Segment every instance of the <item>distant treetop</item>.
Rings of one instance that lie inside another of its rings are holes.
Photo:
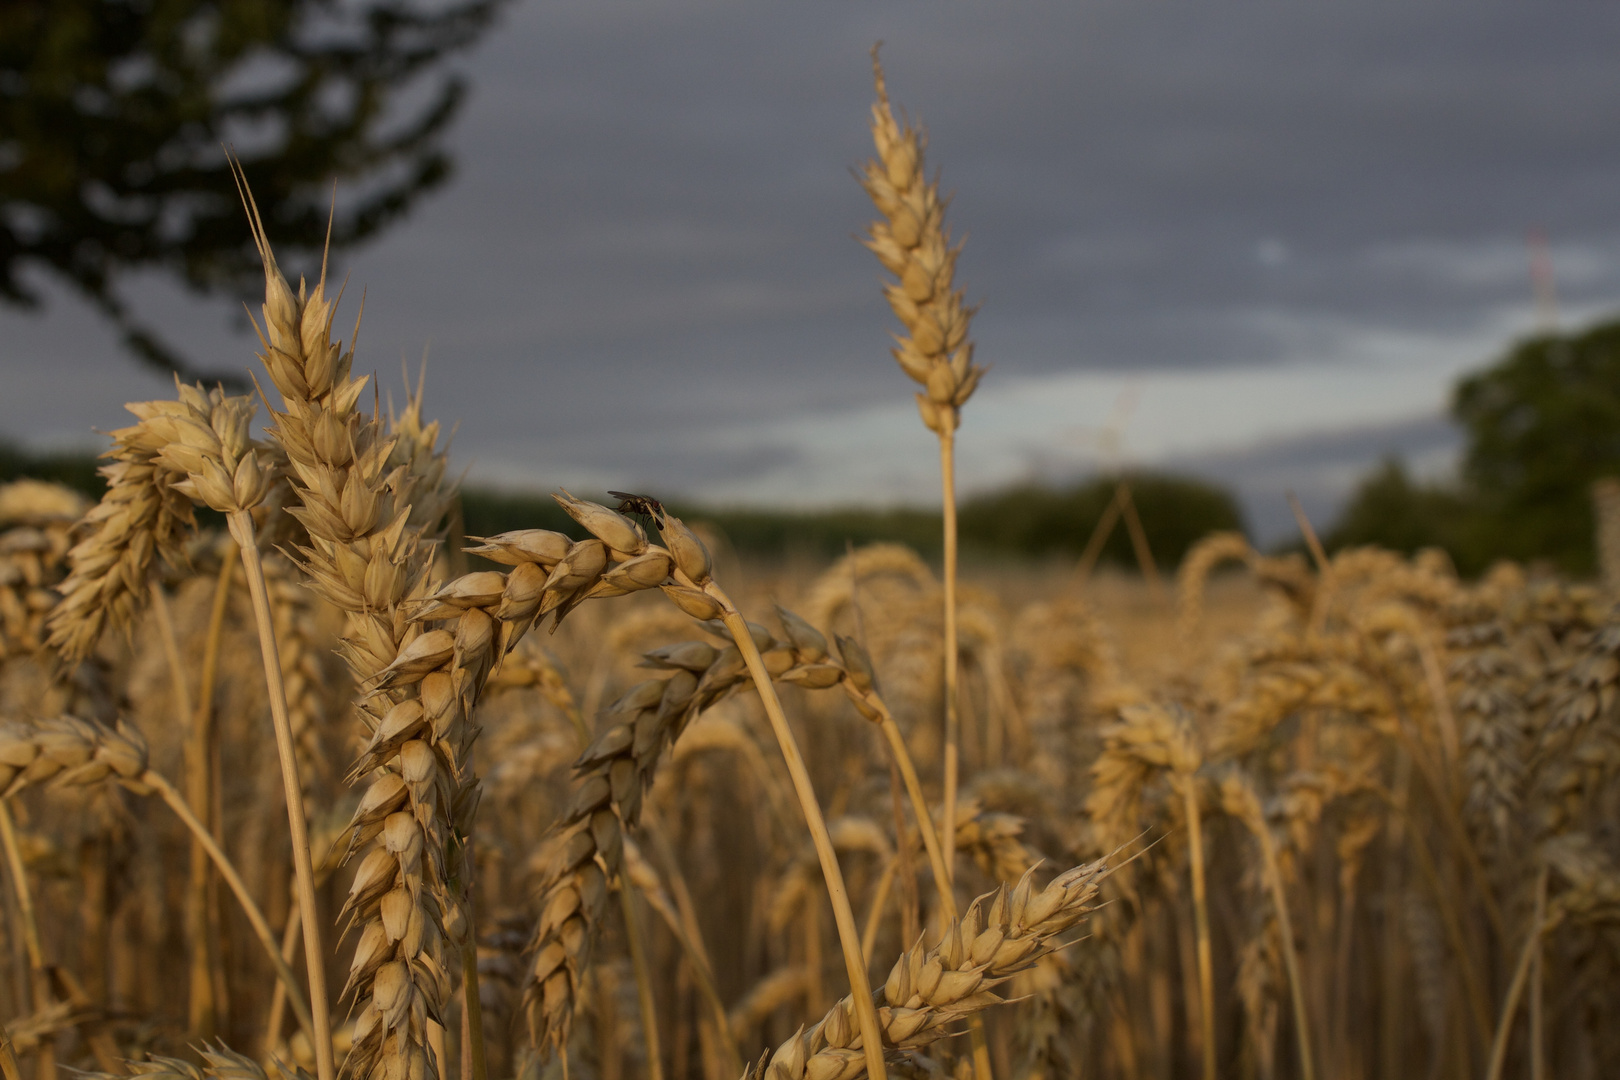
[[[0,3],[0,300],[29,308],[40,301],[22,274],[30,266],[44,268],[76,289],[116,324],[129,348],[145,363],[194,376],[190,362],[133,316],[115,286],[130,271],[160,267],[198,291],[247,291],[260,272],[226,165],[225,144],[237,153],[279,249],[309,255],[324,243],[333,181],[345,181],[346,198],[331,229],[337,249],[377,232],[448,176],[452,165],[438,139],[465,94],[464,80],[445,67],[448,56],[474,42],[502,0],[451,0],[427,6],[400,0],[52,0]]]
[[[1468,434],[1462,465],[1462,479],[1487,519],[1492,555],[1522,560],[1550,559],[1568,572],[1588,572],[1594,567],[1591,486],[1599,477],[1620,476],[1620,322],[1610,320],[1569,336],[1541,336],[1522,342],[1494,365],[1458,382],[1451,412]]]

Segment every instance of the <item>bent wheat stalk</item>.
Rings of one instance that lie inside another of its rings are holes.
[[[192,833],[238,900],[254,932],[276,972],[280,985],[301,1027],[314,1045],[318,1046],[317,1031],[310,1006],[305,999],[295,976],[284,959],[274,934],[264,916],[253,900],[246,884],[208,830],[192,811],[182,795],[162,776],[148,769],[140,778],[141,782],[155,791]]]
[[[877,1080],[887,1077],[880,1042],[882,1029],[870,994],[866,990],[866,962],[861,952],[860,937],[836,855],[815,792],[796,741],[747,624],[723,589],[711,578],[700,585],[703,592],[715,601],[752,677],[787,766],[817,852],[833,911],[852,992],[849,998],[859,1034],[862,1038],[867,1074]],[[699,586],[682,572],[676,579],[690,588]]]
[[[10,820],[6,799],[27,787],[47,783],[57,787],[83,787],[115,781],[138,795],[157,793],[193,835],[232,890],[292,1002],[301,1026],[311,1036],[314,1030],[310,1012],[295,976],[282,958],[268,924],[239,873],[186,800],[163,776],[148,767],[148,746],[139,731],[120,722],[116,730],[90,720],[65,715],[50,720],[0,723],[0,840],[4,839]],[[20,895],[30,959],[40,957],[37,936],[27,932],[33,925],[32,902]]]
[[[1200,1032],[1204,1080],[1217,1080],[1217,1050],[1215,1036],[1212,952],[1201,816],[1195,775],[1187,775],[1179,778],[1176,786],[1180,788],[1187,820],[1196,936],[1196,954],[1200,1007]]]
[[[945,854],[908,748],[891,712],[876,688],[870,662],[863,648],[851,638],[839,637],[837,641],[847,672],[842,684],[854,705],[863,716],[877,723],[903,779],[929,859],[945,919],[954,922],[958,916],[951,876],[950,861]]]

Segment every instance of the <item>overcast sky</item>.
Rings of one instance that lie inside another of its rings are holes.
[[[478,481],[514,488],[630,489],[736,503],[934,502],[935,440],[915,418],[910,385],[886,354],[891,327],[875,261],[852,239],[872,213],[849,170],[868,155],[869,46],[881,38],[893,98],[927,125],[957,234],[968,236],[958,280],[983,307],[973,326],[980,360],[994,367],[965,413],[960,453],[969,490],[1034,476],[1063,481],[1109,461],[1199,470],[1236,486],[1262,535],[1284,528],[1283,490],[1295,488],[1325,517],[1360,472],[1392,449],[1430,470],[1444,470],[1457,443],[1441,416],[1451,381],[1535,327],[1526,236],[1537,228],[1548,238],[1565,326],[1611,311],[1620,290],[1620,7],[1596,4],[950,3],[623,3],[519,0],[464,64],[474,91],[451,136],[457,178],[342,268],[368,295],[360,361],[397,387],[400,360],[430,345],[429,411],[459,427],[455,459]],[[119,426],[121,402],[166,392],[123,355],[97,316],[58,289],[43,317],[0,309],[0,434],[36,446],[91,445],[90,429]],[[228,301],[197,302],[152,279],[129,290],[148,320],[209,365],[251,361],[251,339],[233,331]],[[1128,411],[1120,445],[1099,447],[1098,430]]]

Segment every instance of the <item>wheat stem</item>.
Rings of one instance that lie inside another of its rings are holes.
[[[617,889],[626,930],[627,942],[637,987],[637,996],[643,1032],[643,1039],[646,1055],[648,1080],[663,1080],[663,1071],[656,1006],[651,984],[651,976],[642,933],[641,923],[635,908],[633,891],[625,875],[621,874]]]
[[[11,1040],[5,1030],[4,1026],[0,1024],[0,1076],[5,1080],[21,1080],[20,1069]]]
[[[655,849],[678,913],[679,922],[666,920],[687,957],[696,983],[714,1015],[714,1023],[727,1075],[735,1075],[744,1066],[728,1020],[728,1014],[715,981],[713,963],[705,943],[690,890],[681,871],[679,862],[651,806],[643,808],[643,831]],[[870,955],[870,950],[863,946],[863,955]]]
[[[1543,1003],[1543,990],[1545,951],[1542,941],[1544,935],[1538,935],[1531,976],[1532,981],[1529,1007],[1530,1039],[1530,1080],[1545,1080],[1546,1072]],[[1544,914],[1547,894],[1548,879],[1545,871],[1537,880],[1536,909]]]
[[[1285,966],[1289,980],[1303,1080],[1314,1080],[1315,1072],[1303,983],[1293,933],[1292,924],[1272,836],[1269,828],[1263,820],[1248,822],[1259,842],[1262,852],[1266,880],[1272,894]]]
[[[1188,825],[1190,862],[1195,921],[1197,960],[1201,1013],[1202,1064],[1204,1080],[1215,1080],[1217,1067],[1214,1016],[1212,954],[1200,811],[1194,777],[1185,777],[1180,783]]]
[[[1509,1041],[1520,998],[1526,986],[1533,962],[1540,948],[1542,938],[1549,927],[1545,909],[1548,868],[1544,865],[1538,877],[1535,908],[1530,929],[1517,963],[1503,1004],[1500,1018],[1493,1040],[1485,1080],[1501,1080]]]
[[[264,1051],[266,1055],[272,1053],[280,1042],[287,992],[286,984],[280,980],[272,990],[271,1004],[267,1016],[264,1040]],[[301,926],[301,915],[295,903],[289,912],[283,932],[278,955],[284,964],[290,963],[298,944]]]
[[[325,954],[321,939],[312,860],[292,733],[266,582],[254,535],[254,528],[250,512],[239,510],[228,514],[229,529],[238,545],[255,614],[283,782],[302,920],[318,1080],[335,1080],[335,1065],[325,973]]]
[[[51,1004],[49,974],[44,962],[37,921],[22,855],[9,806],[0,799],[0,841],[4,847],[19,913],[23,926],[24,941],[30,969],[30,990],[33,1010],[38,1014]],[[55,1080],[55,1041],[41,1036],[36,1052],[36,1074],[39,1080]]]
[[[26,876],[26,870],[9,805],[0,799],[0,841],[3,845],[23,931],[23,939],[31,976],[32,1007],[37,1011],[46,1007],[48,995],[48,984],[43,981],[46,973],[36,914]]]
[[[886,1080],[887,1073],[882,1051],[882,1031],[867,983],[866,965],[846,887],[825,821],[801,754],[769,675],[742,615],[718,584],[711,580],[702,589],[721,608],[721,615],[754,681],[787,766],[818,856],[834,913],[869,1075],[876,1080]]]
[[[933,824],[932,817],[915,768],[902,734],[887,707],[873,695],[872,702],[880,712],[879,725],[899,768],[913,808],[930,862],[945,917],[952,922],[959,916],[950,874],[951,863],[942,849],[940,837]],[[950,833],[954,842],[954,827]]]
[[[696,986],[711,1011],[724,1067],[728,1075],[733,1075],[743,1068],[729,1021],[729,1016],[714,980],[712,966],[704,950],[701,937],[692,938],[698,932],[688,907],[676,898],[679,913],[669,909],[667,903],[655,903],[642,885],[632,882],[632,887],[648,899],[680,946]]]
[[[208,857],[194,837],[190,848],[185,903],[185,926],[189,957],[188,1030],[191,1036],[206,1041],[214,1037],[218,1012],[213,992],[213,947],[209,937],[207,911]],[[209,783],[206,744],[196,739],[196,718],[167,595],[159,580],[150,584],[151,607],[169,670],[177,717],[185,734],[183,742],[184,779],[188,798],[196,812],[206,813]]]
[[[196,775],[200,782],[198,788],[190,789],[191,774],[187,774],[189,800],[195,805],[208,807],[204,819],[215,834],[223,828],[220,748],[214,722],[214,699],[224,627],[237,563],[237,549],[233,540],[222,544],[220,569],[216,577],[193,715],[186,729],[188,748],[202,764]],[[206,853],[194,844],[191,854],[193,882],[200,900],[209,937],[209,958],[214,1000],[229,1008],[221,933],[218,882],[209,874]]]
[[[942,891],[948,891],[954,880],[956,809],[958,799],[960,722],[958,703],[957,562],[957,515],[955,478],[954,432],[947,428],[939,432],[943,513],[944,689],[945,702],[943,827],[945,884]]]
[[[155,790],[192,834],[231,889],[270,960],[300,1025],[313,1042],[315,1027],[310,1008],[299,988],[296,977],[285,960],[273,932],[242,878],[201,820],[194,813],[182,794],[160,774],[148,769],[140,778],[141,783]]]
[[[897,853],[887,860],[873,889],[870,904],[861,939],[863,955],[869,958],[874,954],[877,935],[899,863],[899,857]]]

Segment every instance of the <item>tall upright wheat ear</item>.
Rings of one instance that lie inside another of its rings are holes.
[[[435,494],[423,487],[442,476],[424,445],[400,452],[399,437],[422,441],[414,431],[390,437],[378,416],[366,416],[356,407],[366,381],[351,377],[353,341],[347,351],[330,338],[334,304],[325,297],[324,280],[295,294],[281,274],[245,183],[242,193],[267,277],[262,358],[283,403],[273,414],[272,437],[286,453],[295,505],[287,510],[307,528],[309,544],[298,549],[298,562],[318,594],[346,614],[342,651],[364,694],[358,708],[368,744],[351,777],[369,782],[352,821],[351,855],[364,852],[343,911],[359,934],[346,992],[353,995],[356,1029],[345,1071],[368,1080],[423,1080],[440,1074],[428,1046],[428,1021],[440,1021],[452,986],[450,945],[467,952],[465,843],[478,799],[470,758],[476,732],[470,718],[495,657],[493,611],[502,597],[465,591],[427,603],[432,551],[413,522],[412,497],[425,503]],[[315,1051],[325,1080],[332,1050],[322,1039]],[[318,948],[318,926],[305,924],[306,949]]]
[[[973,346],[967,337],[972,310],[964,305],[962,292],[954,288],[954,267],[961,245],[953,246],[943,222],[945,203],[939,196],[937,181],[929,183],[924,174],[925,133],[909,124],[900,127],[892,113],[876,45],[872,53],[877,100],[872,109],[872,132],[878,158],[866,162],[861,182],[884,219],[871,224],[864,243],[899,281],[884,286],[885,297],[906,329],[891,353],[904,371],[925,388],[915,396],[923,423],[939,437],[944,528],[944,815],[946,868],[954,874],[954,829],[959,763],[958,666],[956,603],[957,539],[954,438],[962,409],[985,371],[972,363]]]

